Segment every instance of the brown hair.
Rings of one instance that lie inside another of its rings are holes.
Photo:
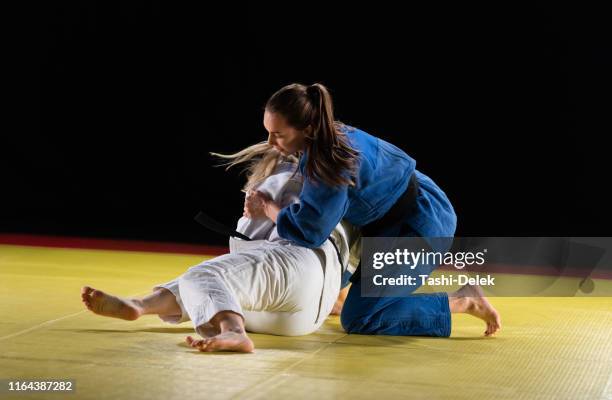
[[[307,177],[316,181],[321,181],[331,186],[354,185],[357,171],[359,152],[351,147],[344,132],[346,126],[334,119],[333,105],[331,96],[325,86],[318,83],[308,86],[295,83],[286,86],[274,93],[266,103],[265,110],[283,116],[289,125],[298,130],[304,130],[310,126],[312,130],[310,134],[305,137],[305,151],[307,158],[304,174]]]

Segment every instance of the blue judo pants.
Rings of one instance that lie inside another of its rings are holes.
[[[360,277],[354,279],[341,313],[341,323],[347,333],[408,336],[425,336],[448,337],[451,333],[451,316],[448,296],[445,292],[426,294],[409,294],[418,288],[418,285],[408,289],[406,295],[401,297],[361,297],[362,282]],[[395,236],[404,237],[418,235],[408,226],[396,225],[375,233],[380,237],[390,237]],[[419,274],[430,274],[437,266],[420,266]],[[364,228],[364,236],[374,236],[369,233]]]

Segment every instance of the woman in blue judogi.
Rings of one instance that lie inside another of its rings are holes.
[[[299,169],[305,179],[298,203],[282,208],[263,194],[252,196],[245,206],[246,215],[262,213],[275,222],[280,236],[305,247],[316,248],[326,241],[334,227],[343,219],[361,228],[363,237],[453,237],[456,226],[456,216],[448,197],[430,178],[417,170],[415,160],[395,146],[358,129],[341,124],[334,119],[332,101],[326,88],[319,84],[308,86],[293,84],[280,89],[267,102],[264,115],[264,125],[269,134],[268,142],[283,153],[300,155]],[[359,267],[352,279],[352,284],[342,310],[341,319],[344,329],[349,333],[372,334],[450,336],[451,329],[451,312],[467,312],[484,320],[487,326],[485,334],[490,336],[500,328],[500,316],[483,296],[479,288],[467,285],[451,297],[444,293],[425,294],[400,297],[362,297]]]

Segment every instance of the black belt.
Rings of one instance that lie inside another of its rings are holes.
[[[389,235],[390,228],[404,224],[407,216],[411,213],[416,205],[416,201],[419,191],[419,183],[414,172],[409,181],[408,187],[389,210],[380,218],[369,223],[362,227],[362,237],[396,236],[400,233]]]
[[[398,237],[403,227],[405,226],[407,217],[413,212],[416,206],[416,202],[419,192],[419,183],[414,172],[409,181],[408,187],[389,210],[380,218],[362,226],[361,231],[362,237]],[[350,281],[353,282],[360,278],[360,273],[361,261]]]
[[[219,222],[214,219],[206,214],[200,211],[194,218],[198,223],[211,230],[222,235],[228,236],[232,236],[244,240],[249,241],[252,239],[247,236],[235,230],[230,228]]]

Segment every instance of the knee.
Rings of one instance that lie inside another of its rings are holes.
[[[345,332],[350,333],[359,333],[358,326],[357,317],[351,310],[347,308],[346,303],[341,312],[340,319],[341,325]]]
[[[181,275],[178,279],[179,286],[184,285],[189,282],[219,279],[220,275],[218,271],[214,268],[209,265],[205,264],[198,264],[188,269],[185,273]]]
[[[353,334],[374,334],[381,324],[380,314],[369,304],[365,302],[348,301],[352,299],[347,299],[341,313],[340,318],[341,324],[346,333]]]
[[[285,336],[300,336],[309,334],[315,331],[321,325],[313,323],[312,313],[307,313],[303,311],[295,312],[281,312],[259,311],[245,311],[245,323],[247,330],[251,332]]]
[[[317,330],[317,326],[309,322],[297,323],[293,321],[290,323],[282,323],[282,321],[271,328],[271,333],[275,335],[288,336],[301,336],[310,334]]]
[[[370,318],[365,317],[345,316],[343,312],[341,315],[341,322],[342,326],[346,333],[353,334],[376,334],[379,324],[374,321]]]
[[[349,331],[349,327],[350,327],[352,322],[346,314],[344,310],[344,308],[341,312],[340,319],[341,325],[345,332],[350,333]]]
[[[363,307],[360,307],[357,300],[358,300],[355,296],[359,296],[360,290],[359,284],[353,284],[350,288],[343,305],[340,315],[340,320],[342,328],[348,333],[356,333],[355,329],[358,324],[359,315],[358,313],[360,309],[363,311]]]

